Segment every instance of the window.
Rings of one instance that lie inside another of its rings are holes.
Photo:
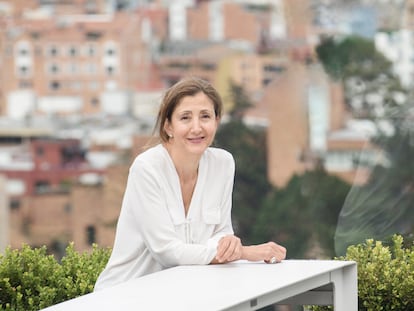
[[[21,206],[21,201],[18,199],[11,199],[9,204],[10,210],[18,210]]]
[[[54,74],[60,73],[59,72],[59,66],[57,64],[53,63],[54,64],[50,64],[49,67],[49,73]]]
[[[92,57],[96,56],[97,52],[97,49],[95,45],[93,44],[88,44],[86,48],[85,53],[87,56]]]
[[[114,56],[116,53],[115,49],[113,48],[107,48],[105,54],[106,52],[106,55],[110,56]]]
[[[273,79],[267,78],[266,78],[262,80],[262,86],[267,86],[272,80]]]
[[[214,70],[216,69],[216,65],[213,63],[205,63],[201,65],[202,69],[207,70]]]
[[[102,35],[102,33],[98,32],[94,32],[90,31],[92,32],[87,32],[86,34],[86,38],[90,40],[95,40],[99,39]]]
[[[68,50],[68,55],[72,57],[73,57],[77,56],[78,52],[77,54],[77,50],[75,46],[70,46]]]
[[[108,66],[105,68],[107,75],[111,76],[112,75],[113,75],[115,70],[113,66]]]
[[[19,47],[18,54],[21,56],[25,56],[29,55],[29,53],[28,49],[21,47],[20,49]]]
[[[53,45],[49,47],[48,48],[47,54],[50,56],[54,57],[58,56],[58,50],[56,46]]]
[[[117,43],[113,41],[108,41],[104,43],[103,50],[104,56],[107,57],[113,58],[114,57],[117,55]]]
[[[36,149],[36,156],[41,157],[44,155],[44,147],[42,146],[38,146]]]
[[[44,181],[38,180],[40,181],[36,181],[35,185],[35,189],[36,193],[46,193],[48,190],[50,186],[48,181]]]
[[[99,100],[95,97],[94,96],[91,100],[91,105],[94,106],[98,106],[99,104]]]
[[[30,71],[28,66],[23,65],[18,67],[17,68],[17,72],[19,76],[25,77],[29,75]]]
[[[96,242],[96,230],[94,226],[90,225],[86,227],[86,237],[88,245],[91,245]]]
[[[275,72],[277,73],[282,72],[286,69],[282,66],[280,65],[269,64],[267,64],[263,66],[263,71],[266,72]]]
[[[49,84],[49,89],[53,91],[56,91],[60,89],[61,87],[60,82],[58,81],[51,81]]]

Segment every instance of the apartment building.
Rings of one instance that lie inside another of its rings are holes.
[[[313,64],[293,63],[279,79],[273,81],[266,90],[263,98],[269,111],[268,140],[268,177],[272,184],[279,187],[284,187],[293,175],[299,175],[308,170],[312,170],[319,165],[323,165],[328,173],[339,177],[350,184],[362,184],[366,182],[370,171],[370,167],[359,166],[357,161],[363,158],[367,162],[373,162],[377,149],[370,141],[370,132],[358,130],[352,123],[345,106],[341,85],[330,80],[319,64]]]
[[[75,241],[76,250],[90,250],[94,242],[104,246],[112,246],[126,182],[129,166],[135,156],[142,151],[147,139],[142,136],[137,136],[133,145],[128,153],[119,154],[118,160],[103,168],[92,167],[86,160],[85,153],[77,141],[73,139],[35,138],[22,144],[10,144],[2,146],[0,172],[2,187],[0,193],[0,212],[2,216],[2,235],[1,246],[9,245],[14,248],[18,248],[24,243],[35,246],[47,245],[49,249],[57,255],[61,255],[68,242]],[[11,163],[6,164],[5,154],[9,154]]]
[[[2,87],[0,101],[2,114],[12,118],[23,119],[31,114],[52,115],[82,115],[103,113],[120,115],[155,110],[150,107],[140,108],[146,98],[159,96],[160,91],[183,75],[171,76],[171,65],[168,72],[161,73],[165,66],[160,69],[158,63],[161,57],[169,59],[170,55],[164,53],[165,46],[170,42],[178,43],[170,32],[178,26],[173,20],[179,17],[185,19],[185,42],[215,42],[236,44],[238,50],[249,50],[252,54],[268,41],[283,37],[285,28],[282,1],[274,1],[261,5],[223,1],[174,2],[169,5],[157,3],[128,12],[115,12],[103,1],[78,0],[73,2],[32,2],[28,7],[21,1],[6,1],[10,8],[1,20],[5,25],[0,41],[2,45]],[[216,59],[202,60],[201,71],[191,72],[213,81],[217,79],[223,81],[229,78],[226,70],[223,77],[215,78],[220,72],[213,73],[217,67]],[[245,81],[252,81],[255,69],[245,69],[246,73],[240,77]],[[175,6],[183,6],[183,15],[172,14]],[[239,80],[237,69],[231,69],[236,72],[229,75]],[[254,91],[261,82],[253,85],[246,83]],[[244,65],[245,68],[251,68],[257,65]],[[256,81],[270,80],[260,77]],[[200,62],[200,57],[196,57],[195,62]],[[157,106],[152,100],[150,106]],[[240,59],[234,62],[247,62]],[[186,57],[184,61],[193,61]]]
[[[104,171],[91,167],[88,163],[85,157],[85,151],[81,146],[79,141],[75,139],[38,138],[21,144],[3,147],[1,148],[7,148],[7,152],[3,149],[0,169],[0,173],[8,178],[8,183],[11,188],[20,190],[14,192],[17,200],[22,197],[45,192],[65,191],[65,187],[76,181],[85,174],[95,174],[98,180],[103,177]]]
[[[196,40],[207,40],[215,42],[219,42],[231,40],[246,42],[256,47],[263,43],[264,40],[272,41],[286,38],[286,22],[283,1],[263,1],[260,3],[253,1],[200,1],[197,5],[188,8],[186,16],[187,24],[187,39]]]
[[[265,86],[282,72],[289,61],[287,55],[282,51],[276,51],[266,54],[257,54],[243,48],[233,46],[228,43],[191,42],[187,43],[173,43],[170,50],[166,50],[161,56],[159,60],[160,75],[167,84],[171,85],[183,77],[190,75],[198,76],[211,82],[218,90],[222,96],[224,105],[226,111],[233,106],[230,91],[230,83],[235,83],[242,86],[248,95],[255,101],[260,97]]]
[[[312,13],[307,2],[286,1],[285,4],[289,42],[290,60],[284,71],[265,88],[263,97],[258,106],[265,107],[268,114],[268,178],[273,185],[280,187],[285,186],[293,175],[302,173],[319,165],[323,165],[327,172],[337,176],[350,183],[363,184],[367,180],[370,168],[356,165],[360,156],[369,161],[373,159],[376,148],[370,142],[370,133],[356,128],[351,121],[357,122],[349,115],[344,102],[343,90],[341,84],[330,80],[320,64],[316,60],[314,53],[315,37],[320,30],[312,27]]]
[[[21,119],[32,114],[50,115],[91,114],[101,113],[114,114],[127,114],[130,110],[132,93],[139,83],[144,83],[148,77],[148,71],[142,68],[150,68],[151,59],[148,55],[148,40],[144,43],[142,33],[146,19],[132,12],[118,12],[110,14],[100,12],[103,0],[92,6],[90,1],[70,5],[83,8],[86,12],[79,12],[58,6],[53,14],[41,12],[35,16],[35,11],[27,12],[20,17],[7,17],[10,21],[2,34],[2,82],[3,106],[1,110],[8,117]]]
[[[92,244],[96,243],[103,247],[112,247],[116,228],[117,219],[119,215],[124,188],[126,181],[128,166],[115,166],[106,171],[105,178],[105,183],[91,184],[74,184],[70,191],[50,192],[39,193],[22,198],[19,205],[12,204],[9,212],[8,231],[9,231],[7,244],[14,248],[19,248],[24,243],[34,246],[46,245],[50,251],[59,256],[63,255],[64,249],[69,242],[75,241],[75,248],[79,251],[91,250]]]

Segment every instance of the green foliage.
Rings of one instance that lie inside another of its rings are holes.
[[[316,50],[319,59],[328,75],[335,80],[341,80],[344,86],[346,102],[351,110],[354,116],[359,117],[370,118],[381,117],[383,112],[394,108],[401,104],[397,98],[403,98],[407,93],[403,88],[399,80],[393,72],[391,62],[387,60],[385,56],[377,51],[373,41],[357,36],[350,36],[343,38],[328,37],[321,41]]]
[[[376,241],[367,238],[366,242],[348,247],[346,255],[347,256],[336,258],[340,260],[349,260],[356,261],[358,266],[358,311],[389,311],[393,310],[404,311],[414,310],[414,246],[404,247],[404,238],[400,235],[394,235],[389,246],[380,241]],[[333,310],[328,307],[313,307],[312,311]]]
[[[251,232],[264,200],[271,187],[267,179],[267,162],[266,139],[266,132],[260,128],[254,128],[246,126],[242,120],[245,110],[252,106],[250,99],[245,93],[243,88],[231,82],[231,96],[234,103],[234,107],[230,112],[230,121],[221,125],[216,135],[216,140],[215,145],[223,148],[231,152],[235,160],[236,166],[235,181],[233,195],[233,208],[232,212],[234,229],[237,235],[242,239],[243,243],[251,244]]]
[[[245,244],[258,243],[273,240],[278,242],[287,247],[290,257],[304,257],[309,248],[314,247],[311,243],[317,240],[319,247],[323,248],[326,256],[333,256],[333,238],[338,215],[349,189],[349,185],[335,177],[327,175],[324,171],[320,169],[314,172],[309,172],[301,176],[295,176],[285,189],[273,189],[267,178],[267,166],[266,133],[263,129],[248,127],[241,120],[245,109],[251,105],[241,88],[233,84],[232,91],[235,104],[230,121],[221,125],[216,136],[216,145],[225,148],[233,154],[236,164],[236,171],[233,198],[233,225],[236,233]]]
[[[322,41],[320,45],[317,46],[316,50],[318,57],[321,61],[327,73],[335,79],[347,78],[355,76],[359,76],[363,80],[372,80],[376,78],[381,74],[390,72],[391,68],[391,63],[380,53],[376,49],[373,41],[357,36],[350,36],[339,40],[335,38],[329,37]]]
[[[317,245],[322,248],[326,257],[332,257],[334,253],[334,234],[337,222],[337,218],[350,187],[347,183],[336,177],[328,175],[324,170],[318,169],[299,176],[294,176],[284,189],[274,190],[272,194],[267,197],[262,210],[254,227],[254,242],[270,240],[278,241],[288,249],[288,257],[293,258],[307,257],[307,252]],[[315,245],[316,240],[319,244]]]
[[[412,160],[414,156],[414,143],[412,131],[404,130],[397,127],[393,136],[377,138],[376,142],[384,152],[385,161],[381,161],[373,167],[368,183],[362,186],[354,186],[349,193],[338,221],[338,226],[335,237],[336,243],[336,254],[341,256],[345,253],[348,246],[364,242],[368,238],[383,240],[395,233],[407,235],[413,232],[414,228],[414,179],[414,164]]]
[[[222,125],[216,135],[216,145],[221,146],[233,154],[236,165],[236,170],[233,197],[233,208],[232,212],[233,220],[233,225],[237,235],[246,243],[251,243],[251,231],[264,200],[271,187],[267,179],[266,140],[265,132],[260,129],[253,129],[248,127],[238,119]]]
[[[86,294],[92,291],[97,278],[109,259],[110,250],[98,248],[95,244],[91,253],[79,253],[75,251],[73,243],[66,248],[66,253],[60,264],[53,255],[48,255],[46,247],[35,248],[25,245],[20,249],[14,249],[8,248],[3,255],[0,255],[0,310],[28,311],[37,310]]]
[[[230,83],[230,95],[234,106],[232,108],[229,112],[229,114],[232,120],[239,120],[239,121],[243,118],[245,111],[253,106],[249,97],[245,92],[242,86],[235,84],[232,80]]]

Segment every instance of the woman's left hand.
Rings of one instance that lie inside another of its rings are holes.
[[[229,262],[241,259],[242,251],[242,247],[241,240],[237,236],[231,235],[227,235],[220,239],[218,243],[217,250],[216,260],[220,263],[222,263]]]

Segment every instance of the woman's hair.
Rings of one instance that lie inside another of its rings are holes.
[[[161,141],[166,142],[170,139],[164,128],[165,120],[171,121],[172,114],[179,103],[180,103],[181,99],[187,96],[193,96],[201,92],[203,92],[213,103],[216,118],[220,118],[222,113],[222,106],[223,106],[221,97],[215,88],[208,82],[200,78],[194,77],[189,77],[181,80],[168,89],[164,95],[161,103],[156,122],[154,132],[158,131]]]

